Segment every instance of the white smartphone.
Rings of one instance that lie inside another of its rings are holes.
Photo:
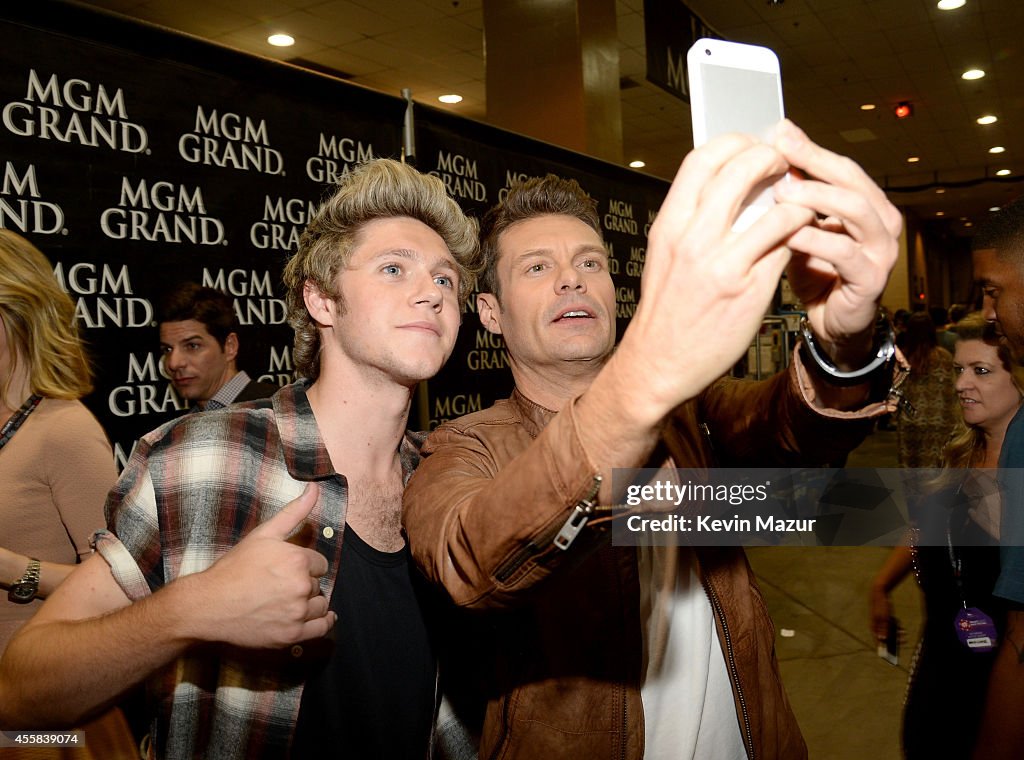
[[[697,40],[687,53],[687,60],[694,142],[696,148],[718,135],[734,132],[749,134],[764,142],[772,142],[774,128],[784,116],[780,66],[777,56],[768,48],[707,38]],[[738,232],[747,228],[775,202],[770,182],[766,182],[752,194],[733,227]]]

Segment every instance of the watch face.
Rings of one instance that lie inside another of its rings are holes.
[[[13,602],[22,603],[31,601],[36,595],[37,588],[34,584],[26,583],[16,583],[10,587],[8,595],[8,600]]]

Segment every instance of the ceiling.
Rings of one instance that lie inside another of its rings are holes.
[[[686,5],[726,39],[772,47],[781,60],[787,113],[820,144],[853,157],[888,191],[893,202],[925,220],[932,220],[965,235],[994,206],[1003,205],[1024,192],[1024,77],[1024,4],[1018,0],[967,0],[965,7],[952,11],[938,11],[935,0],[756,0],[687,0]],[[416,100],[486,121],[485,63],[482,0],[92,0],[90,4],[189,33],[256,54],[338,72],[349,80],[391,94],[409,87]],[[625,160],[644,159],[648,173],[670,179],[691,143],[688,106],[645,80],[643,0],[615,0],[618,22],[624,150]],[[274,48],[266,43],[267,34],[285,30],[297,40],[292,48]],[[913,103],[914,116],[898,121],[892,111],[901,100]],[[443,106],[436,97],[454,91],[465,98],[458,106]],[[984,69],[986,77],[967,82],[959,76],[969,68]],[[996,114],[999,122],[983,127],[974,121],[983,114]],[[1010,169],[1008,178],[995,179],[997,169]],[[997,156],[987,151],[998,144],[1006,150]],[[875,111],[861,111],[863,103],[876,103]]]

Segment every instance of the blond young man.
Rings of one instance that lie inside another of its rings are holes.
[[[284,274],[290,321],[296,331],[294,358],[301,380],[270,399],[185,418],[143,437],[107,503],[109,530],[96,534],[96,553],[75,572],[13,641],[0,665],[0,727],[26,729],[74,723],[146,679],[151,698],[155,755],[170,758],[288,757],[297,740],[314,747],[322,730],[354,756],[405,756],[425,752],[434,710],[434,666],[405,555],[399,520],[402,487],[417,461],[417,447],[404,430],[414,386],[439,371],[454,346],[462,305],[474,283],[467,265],[477,255],[476,229],[437,181],[394,161],[377,160],[352,171],[310,224]],[[395,675],[378,685],[361,666],[394,668],[397,663],[407,684],[392,694]],[[404,599],[384,607],[347,579]],[[332,714],[355,702],[380,711],[370,726],[361,713]],[[330,688],[338,672],[355,679],[339,684],[344,694]],[[320,683],[311,696],[303,692],[312,681]],[[340,632],[334,643],[326,638],[332,627]]]

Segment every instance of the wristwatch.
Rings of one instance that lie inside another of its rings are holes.
[[[20,579],[10,586],[7,599],[11,602],[24,604],[29,602],[35,598],[38,590],[41,569],[39,560],[31,557],[25,572]]]
[[[875,376],[888,374],[895,359],[895,335],[890,321],[881,315],[876,322],[871,357],[863,367],[850,371],[839,370],[832,359],[823,351],[806,318],[802,318],[800,327],[805,353],[811,360],[808,364],[830,383],[837,386],[851,386],[867,382]]]

